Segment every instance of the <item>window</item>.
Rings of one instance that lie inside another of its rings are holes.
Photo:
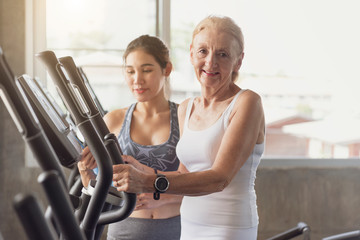
[[[170,2],[170,8],[159,8],[162,15],[170,15],[170,36],[171,55],[174,66],[174,71],[171,78],[173,92],[172,100],[179,102],[190,96],[198,95],[200,87],[195,78],[189,59],[189,48],[192,32],[196,24],[207,15],[216,14],[231,16],[241,27],[245,38],[245,56],[238,83],[243,88],[248,88],[257,92],[262,96],[266,117],[267,144],[265,158],[360,158],[360,110],[357,104],[360,99],[358,92],[360,75],[358,68],[360,33],[358,25],[360,18],[356,11],[360,6],[360,2],[356,0],[341,1],[281,0],[199,0],[195,1],[145,0],[138,1],[112,0],[101,1],[89,0],[70,0],[58,1],[48,0],[46,11],[47,48],[55,51],[58,56],[72,55],[77,65],[82,65],[104,107],[109,110],[129,105],[133,100],[121,76],[122,52],[129,41],[142,34],[156,35],[156,15],[157,3]]]
[[[133,1],[119,0],[105,0],[101,1],[93,0],[71,0],[57,1],[47,0],[46,15],[47,28],[46,30],[47,48],[55,52],[58,57],[67,56],[72,56],[76,64],[82,67],[89,79],[104,108],[111,110],[123,106],[129,105],[133,100],[131,94],[128,90],[122,75],[122,58],[123,52],[129,42],[140,35],[145,34],[155,35],[156,27],[156,5],[154,0],[138,0],[135,5]]]
[[[304,0],[289,1],[285,0],[257,0],[253,1],[217,0],[171,1],[171,43],[175,65],[175,86],[183,84],[191,88],[195,81],[188,55],[192,32],[198,21],[211,14],[229,15],[242,28],[245,40],[245,56],[238,83],[243,88],[248,88],[257,92],[262,96],[267,124],[267,145],[264,157],[273,158],[345,158],[360,157],[358,148],[360,141],[360,109],[357,105],[360,99],[358,92],[360,73],[357,69],[359,53],[360,29],[358,25],[360,18],[357,13],[360,3],[355,0],[343,1],[339,0],[331,1],[322,0],[318,1]]]

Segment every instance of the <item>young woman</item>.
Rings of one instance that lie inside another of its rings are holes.
[[[179,130],[176,104],[168,100],[169,90],[169,77],[172,70],[172,65],[170,61],[168,48],[159,38],[146,35],[143,35],[130,42],[123,56],[125,64],[125,78],[130,90],[138,101],[127,108],[111,111],[104,118],[110,131],[118,136],[119,143],[124,154],[131,156],[150,168],[152,172],[156,170],[164,172],[178,170],[179,161],[176,155],[176,146],[179,139]],[[111,240],[115,239],[128,240],[150,240],[154,239],[173,240],[180,239],[180,222],[179,209],[182,197],[174,195],[162,195],[160,199],[155,200],[152,193],[142,193],[137,196],[136,208],[129,218],[109,225],[107,238]],[[90,179],[94,177],[92,170],[96,165],[89,150],[85,148],[82,161],[77,164],[85,187]]]

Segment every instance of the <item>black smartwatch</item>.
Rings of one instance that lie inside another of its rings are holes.
[[[157,173],[157,178],[155,180],[154,185],[155,191],[153,196],[154,200],[159,200],[160,198],[160,193],[165,193],[169,186],[169,182],[165,175],[159,174],[158,174],[156,169],[154,169],[155,173],[156,175]]]

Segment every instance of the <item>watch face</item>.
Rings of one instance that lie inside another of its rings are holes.
[[[168,185],[168,180],[164,177],[158,177],[156,181],[156,188],[159,190],[157,191],[164,192],[167,190],[169,183]]]

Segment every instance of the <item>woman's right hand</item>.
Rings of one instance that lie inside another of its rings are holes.
[[[85,147],[83,150],[81,158],[78,164],[79,171],[82,171],[91,170],[97,167],[97,164],[93,156],[88,147]]]
[[[85,147],[83,150],[82,155],[80,160],[77,164],[78,168],[81,178],[83,186],[86,187],[88,186],[90,180],[96,178],[96,176],[92,169],[96,168],[97,166],[96,162],[88,147]]]
[[[127,155],[122,155],[123,160],[125,164],[129,164],[133,166],[140,171],[151,174],[154,173],[154,169],[145,165],[141,163],[137,160],[131,156]]]

